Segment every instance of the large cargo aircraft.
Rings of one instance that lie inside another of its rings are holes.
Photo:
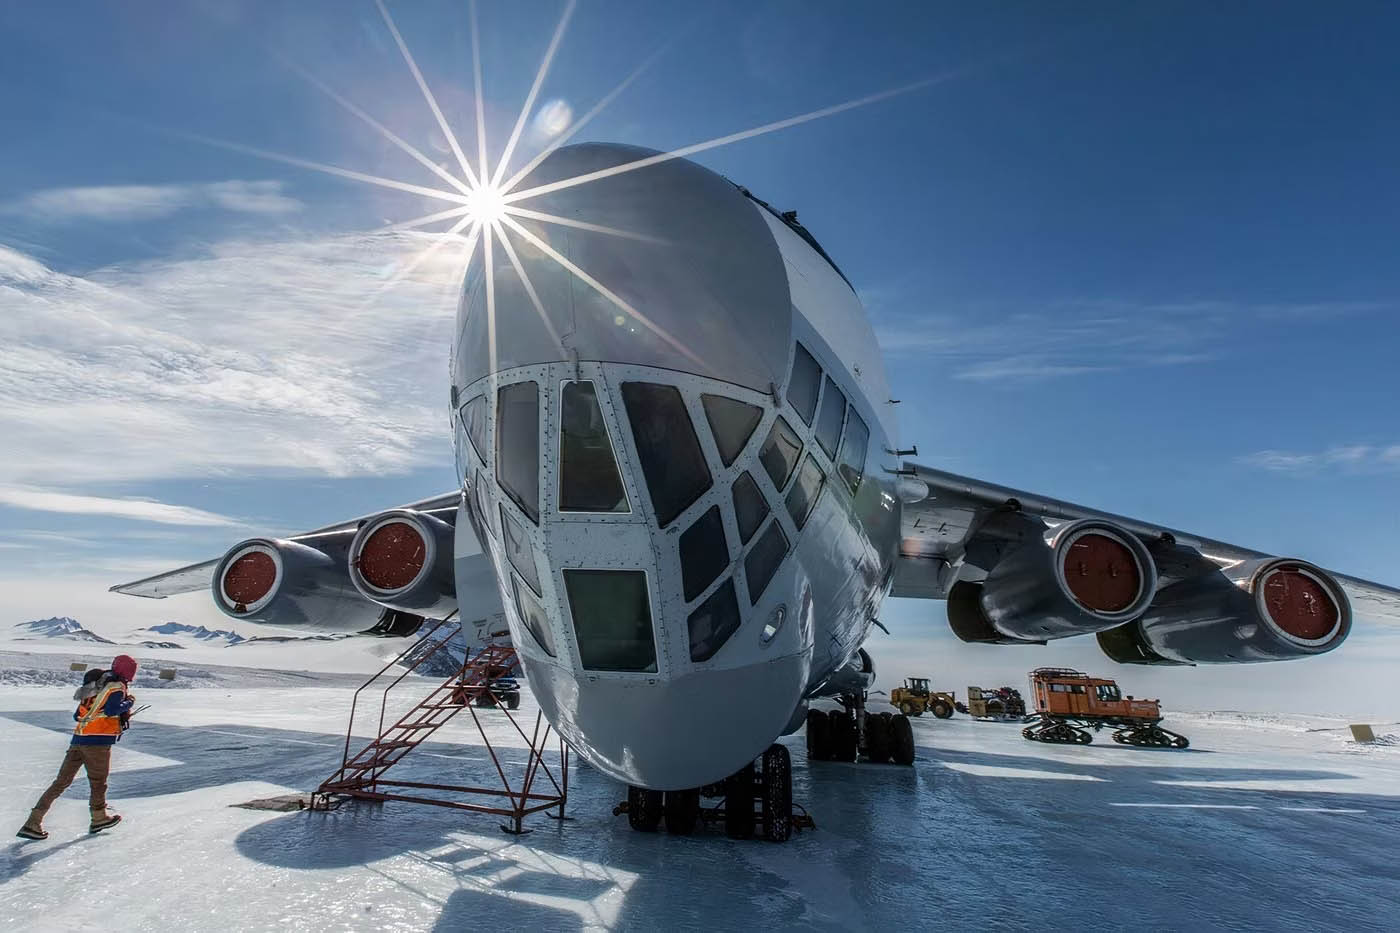
[[[695,162],[620,145],[582,143],[553,150],[520,184],[532,211],[475,203],[490,226],[460,296],[448,392],[460,490],[285,539],[257,538],[236,544],[222,558],[113,588],[119,592],[157,598],[208,587],[219,610],[240,621],[397,635],[458,609],[466,620],[504,616],[530,686],[549,721],[591,765],[638,790],[687,792],[745,772],[781,736],[801,729],[816,698],[837,698],[847,712],[821,713],[822,757],[850,758],[868,728],[863,703],[875,669],[864,645],[888,596],[946,600],[948,624],[962,640],[1012,646],[1092,634],[1115,662],[1163,665],[1302,659],[1337,649],[1358,618],[1400,620],[1400,590],[1343,576],[1302,559],[1276,556],[911,463],[897,441],[895,410],[876,339],[862,304],[837,265],[798,221]],[[908,738],[907,719],[880,725]]]

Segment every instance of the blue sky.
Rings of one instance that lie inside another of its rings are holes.
[[[1349,3],[1344,16],[1315,4],[967,4],[724,3],[697,13],[671,4],[582,2],[567,30],[514,164],[547,143],[550,117],[579,117],[649,58],[648,68],[576,137],[672,149],[935,76],[922,90],[699,154],[698,159],[802,218],[863,294],[885,346],[905,436],[924,462],[1281,553],[1391,583],[1400,582],[1400,371],[1400,119],[1394,7]],[[201,136],[428,185],[435,178],[307,80],[306,72],[436,158],[452,158],[373,3],[205,3],[154,8],[92,3],[7,5],[0,13],[0,402],[0,551],[7,617],[66,612],[126,619],[213,614],[195,598],[154,606],[102,595],[100,585],[216,553],[246,533],[295,530],[450,488],[453,481],[444,407],[453,264],[443,255],[389,287],[421,242],[367,232],[432,211],[436,203],[199,142]],[[482,1],[479,8],[488,141],[499,154],[564,5]],[[389,6],[452,124],[474,148],[469,16],[465,4],[396,2]],[[949,652],[940,606],[902,602],[889,608],[900,639]]]

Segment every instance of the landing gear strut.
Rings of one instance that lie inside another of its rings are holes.
[[[875,763],[893,762],[899,765],[912,765],[915,756],[912,726],[907,715],[886,712],[872,713],[866,711],[866,698],[863,694],[840,697],[838,701],[845,708],[840,711],[809,710],[807,718],[807,747],[809,760],[821,761],[825,760],[849,762],[863,760]]]
[[[670,835],[691,835],[699,824],[721,824],[731,839],[751,839],[757,834],[769,841],[785,843],[795,831],[816,826],[801,806],[795,814],[792,793],[790,757],[786,746],[775,744],[768,748],[757,762],[748,765],[724,781],[698,789],[664,792],[629,786],[627,801],[614,809],[615,814],[627,813],[630,827],[638,831],[655,832],[662,823]],[[701,807],[701,797],[723,800],[721,804],[708,808]]]

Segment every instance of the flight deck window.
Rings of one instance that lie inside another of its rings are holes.
[[[863,475],[869,437],[869,428],[852,407],[848,414],[846,434],[841,445],[838,461],[838,472],[854,496],[858,489]]]
[[[632,382],[622,384],[621,390],[638,454],[659,525],[665,527],[701,496],[711,486],[711,476],[683,399],[675,387],[657,384]]]
[[[792,375],[787,392],[787,400],[791,404],[805,424],[811,425],[817,402],[821,379],[821,368],[808,351],[798,343],[795,351]]]
[[[777,417],[759,453],[760,460],[778,490],[784,489],[798,460],[802,446],[798,436],[784,418]]]
[[[528,588],[524,588],[519,585],[519,578],[512,577],[512,586],[518,611],[522,621],[541,649],[552,658],[557,656],[547,616],[543,608]]]
[[[539,397],[537,382],[529,381],[503,387],[498,391],[497,414],[497,479],[504,492],[537,524],[539,520]]]
[[[599,512],[624,513],[629,511],[628,501],[620,478],[608,433],[592,382],[566,382],[560,394],[560,510],[571,512]]]
[[[734,584],[732,578],[727,580],[688,617],[688,624],[691,661],[702,662],[709,660],[739,627],[741,620]]]
[[[726,467],[732,465],[742,451],[762,417],[762,408],[722,396],[702,394],[701,400],[723,462]]]
[[[798,530],[803,529],[824,481],[824,476],[815,459],[809,454],[806,458],[797,479],[786,497],[785,504]]]
[[[680,536],[679,546],[685,602],[689,602],[699,596],[709,584],[715,580],[729,564],[729,554],[719,507],[714,505]]]
[[[645,573],[638,571],[567,570],[563,573],[582,665],[585,670],[602,671],[657,672],[657,664]]]
[[[502,505],[500,512],[504,546],[508,560],[521,576],[537,594],[541,592],[539,576],[532,548],[523,528]]]
[[[777,520],[772,520],[745,559],[745,570],[751,602],[756,604],[780,565],[788,550],[788,540]]]
[[[732,489],[732,495],[741,542],[746,545],[769,512],[769,506],[751,475],[746,471],[735,480]]]
[[[486,421],[487,410],[485,396],[477,396],[466,403],[462,409],[462,420],[465,426],[468,437],[478,457],[483,461],[487,461],[485,443]]]
[[[815,438],[828,457],[834,457],[840,436],[846,405],[845,397],[828,376],[825,380],[820,412],[815,431]]]

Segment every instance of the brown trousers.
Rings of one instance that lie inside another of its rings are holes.
[[[72,784],[79,770],[85,768],[90,785],[90,808],[94,810],[105,809],[107,785],[112,751],[111,745],[70,745],[55,779],[41,797],[35,808],[42,813],[46,812],[57,798]]]

